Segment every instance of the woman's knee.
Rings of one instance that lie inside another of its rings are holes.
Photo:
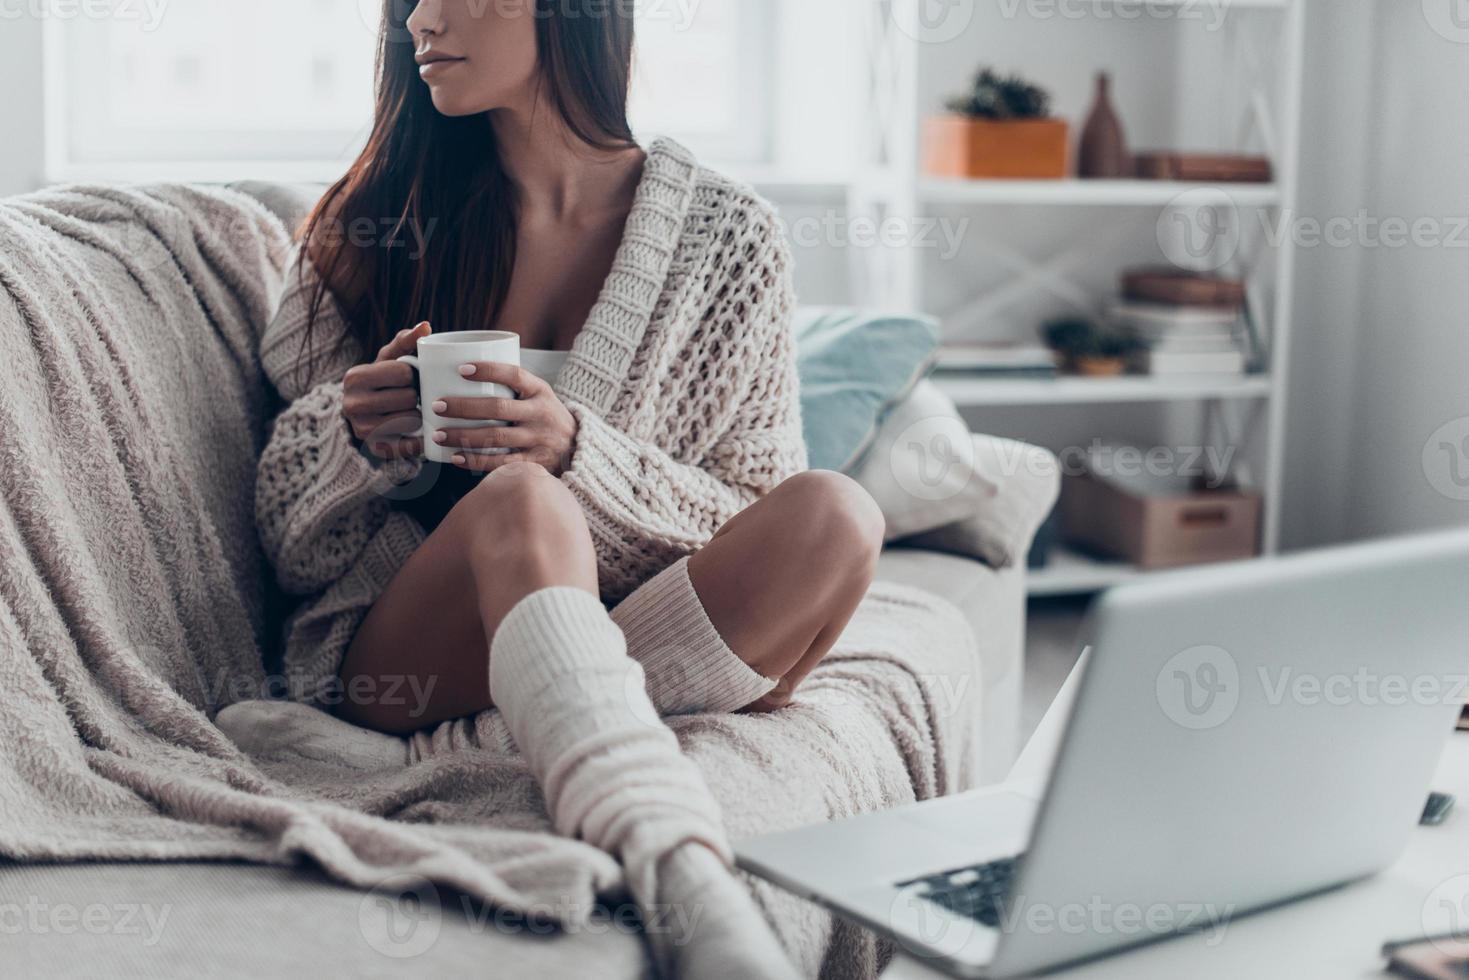
[[[885,532],[885,520],[876,502],[855,480],[838,473],[827,471],[810,471],[789,479],[770,495],[779,500],[789,519],[784,522],[790,532],[789,542],[806,556],[835,568],[850,569],[869,578],[882,549]]]
[[[500,561],[528,558],[589,562],[595,559],[583,509],[568,488],[538,464],[510,463],[492,472],[453,509],[448,522],[472,550],[492,555]]]

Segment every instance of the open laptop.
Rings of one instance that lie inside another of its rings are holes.
[[[1185,931],[1223,931],[1233,917],[1373,874],[1395,861],[1422,812],[1435,766],[1469,691],[1469,534],[1457,532],[1182,572],[1114,589],[1099,600],[1088,625],[1090,654],[1076,678],[1074,700],[1043,795],[1007,785],[743,842],[737,848],[740,866],[887,935],[935,967],[959,976],[1006,977],[1029,974]]]

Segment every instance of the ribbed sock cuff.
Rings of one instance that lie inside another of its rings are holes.
[[[650,698],[660,715],[673,715],[734,712],[758,700],[777,687],[778,681],[762,676],[736,655],[713,625],[693,585],[686,557],[641,587],[611,613],[611,619],[625,632],[628,654],[644,666]]]
[[[520,601],[502,621],[492,640],[490,666],[491,695],[496,704],[528,703],[540,690],[566,675],[576,675],[589,668],[620,664],[626,656],[626,644],[621,630],[610,619],[600,599],[580,589],[561,587],[541,590]]]

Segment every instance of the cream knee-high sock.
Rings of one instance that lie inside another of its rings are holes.
[[[584,839],[621,859],[633,898],[642,907],[650,925],[648,933],[662,968],[674,976],[795,977],[794,970],[748,893],[731,876],[732,855],[717,806],[697,768],[682,753],[672,732],[661,722],[646,691],[641,667],[627,656],[624,636],[595,596],[574,588],[552,588],[532,594],[513,608],[494,635],[490,667],[491,694],[541,786],[557,831]]]
[[[735,712],[774,691],[779,680],[764,677],[734,654],[710,619],[689,575],[689,558],[684,558],[640,587],[612,611],[611,618],[624,632],[628,653],[643,666],[650,698],[660,715],[675,715]]]

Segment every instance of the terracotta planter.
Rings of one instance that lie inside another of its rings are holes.
[[[1123,358],[1082,357],[1084,358],[1070,358],[1065,361],[1066,369],[1069,373],[1085,377],[1116,377],[1125,374],[1127,369],[1127,361]]]
[[[945,115],[927,119],[924,130],[925,171],[932,176],[977,179],[1011,178],[1026,179],[1060,179],[1067,176],[1068,144],[1068,123],[1061,119],[995,121],[956,115]]]

